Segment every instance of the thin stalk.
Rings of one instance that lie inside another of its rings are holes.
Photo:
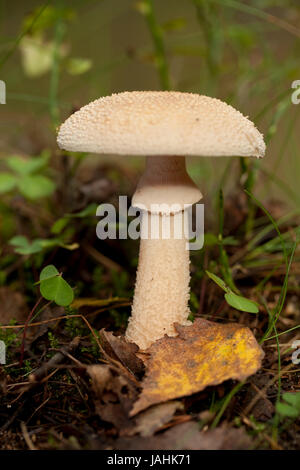
[[[211,428],[216,428],[220,421],[227,407],[230,403],[235,394],[242,388],[245,383],[244,381],[239,383],[228,393],[228,394],[224,400],[220,409],[213,422],[211,426]]]
[[[278,386],[276,403],[280,403],[281,393],[281,357],[280,348],[276,326],[274,324],[274,330],[276,335],[276,339],[278,355]],[[272,432],[272,437],[275,442],[277,442],[278,436],[278,431],[279,421],[280,423],[279,415],[276,413],[273,419]]]
[[[251,15],[261,19],[282,29],[299,38],[300,38],[300,29],[291,24],[284,20],[261,9],[257,8],[253,6],[247,5],[245,3],[234,0],[211,0],[213,1],[227,7],[233,8],[237,10]]]
[[[209,81],[208,85],[211,93],[213,93],[216,86],[216,83],[219,73],[222,56],[223,45],[222,28],[220,24],[218,12],[219,7],[213,4],[212,0],[192,0],[196,8],[198,21],[203,33],[205,42],[205,55],[207,67],[209,74]]]
[[[278,335],[270,336],[263,341],[268,341],[275,338],[291,332],[292,331],[293,331],[300,328],[300,325],[298,325],[285,331],[277,334]]]
[[[3,56],[0,60],[0,68],[3,67],[3,66],[13,53],[14,53],[23,37],[28,33],[29,33],[32,28],[50,2],[48,0],[39,10],[28,27],[21,32],[17,38],[9,51],[3,55]]]
[[[265,141],[267,145],[268,145],[274,135],[276,134],[279,123],[284,114],[290,105],[290,97],[285,98],[279,102],[277,106],[270,124],[266,136]],[[254,187],[257,179],[257,173],[261,165],[261,160],[255,160],[252,164],[248,163],[247,168],[247,178],[245,186],[246,191],[252,193]],[[252,234],[253,230],[254,222],[257,209],[255,205],[252,200],[249,200],[248,207],[248,215],[245,226],[246,239],[249,239]]]
[[[21,368],[23,364],[25,345],[26,333],[28,325],[35,311],[42,300],[44,298],[40,297],[32,309],[28,316],[27,320],[26,320],[24,328],[22,341],[20,353],[20,357],[19,364]]]
[[[161,28],[156,19],[153,4],[153,0],[144,0],[145,8],[143,9],[143,13],[146,19],[148,26],[152,39],[155,51],[155,59],[157,68],[159,73],[160,83],[162,90],[170,90],[171,88],[169,72],[164,43],[163,38],[163,33]]]
[[[269,336],[272,330],[275,327],[279,317],[281,313],[285,302],[287,291],[289,275],[290,270],[298,242],[298,240],[296,240],[288,264],[284,281],[281,291],[279,299],[272,316],[271,322],[269,322],[269,325],[260,342],[261,343],[265,341]]]
[[[59,123],[59,114],[58,93],[59,79],[60,57],[60,46],[61,46],[65,30],[63,21],[61,16],[59,14],[55,24],[54,31],[54,40],[52,60],[52,65],[50,78],[49,99],[49,110],[53,126],[56,128]]]
[[[285,259],[286,265],[288,265],[288,257],[285,242],[279,229],[277,224],[269,212],[257,198],[252,194],[249,191],[245,190],[246,193],[261,210],[266,214],[276,231],[281,242],[283,254]]]
[[[228,286],[235,292],[239,295],[239,291],[234,282],[232,275],[226,250],[224,247],[223,240],[224,216],[224,201],[222,189],[220,189],[219,194],[219,232],[218,236],[219,246],[219,250],[220,268],[224,279]]]

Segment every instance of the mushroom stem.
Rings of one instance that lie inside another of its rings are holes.
[[[177,336],[174,326],[174,322],[184,325],[189,323],[187,319],[190,312],[188,305],[190,293],[189,283],[190,279],[189,264],[189,252],[186,246],[187,241],[183,235],[179,240],[174,238],[175,229],[182,228],[181,213],[173,215],[156,215],[161,230],[163,223],[171,225],[171,237],[167,239],[162,239],[162,231],[160,230],[159,239],[141,239],[138,268],[131,316],[126,333],[126,339],[137,344],[143,350],[148,348],[152,343],[166,334],[170,336]],[[153,214],[144,211],[142,223],[144,231],[146,221],[150,231]]]
[[[148,156],[146,159],[146,167],[144,173],[140,179],[135,193],[132,200],[132,205],[153,212],[157,212],[156,208],[150,205],[163,204],[171,207],[159,210],[163,213],[168,213],[172,212],[171,206],[176,203],[177,207],[174,212],[184,209],[184,205],[191,205],[200,200],[202,196],[198,188],[191,179],[186,170],[186,166],[185,157],[179,156]]]
[[[146,159],[146,167],[144,177],[151,178],[151,180],[157,184],[162,183],[169,183],[171,179],[175,179],[180,180],[183,174],[187,175],[186,170],[186,166],[185,157],[179,156],[147,156]]]
[[[190,311],[188,305],[190,290],[189,254],[186,235],[184,205],[189,206],[201,199],[201,193],[185,170],[185,157],[155,156],[147,158],[146,168],[133,197],[132,205],[143,209],[140,251],[132,313],[126,333],[127,340],[135,343],[142,349],[147,349],[151,344],[165,335],[173,336],[177,335],[174,325],[175,321],[182,325],[190,323],[187,321]]]

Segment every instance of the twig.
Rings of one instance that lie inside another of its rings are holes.
[[[42,300],[42,297],[40,297],[32,309],[27,318],[24,328],[22,341],[20,353],[20,358],[19,365],[21,368],[23,364],[24,354],[25,345],[26,333],[28,325],[35,311]]]
[[[117,263],[104,255],[90,245],[86,243],[85,242],[82,246],[85,251],[93,258],[107,268],[118,272],[122,271],[122,267]]]
[[[63,348],[52,357],[48,362],[44,364],[34,372],[30,374],[28,378],[29,382],[33,383],[40,382],[47,374],[50,369],[54,368],[63,361],[65,357],[65,353],[71,353],[75,351],[78,347],[80,342],[80,337],[75,337],[67,347]]]
[[[26,424],[23,422],[21,422],[21,430],[25,441],[27,445],[30,450],[37,450],[32,441],[29,435]]]
[[[272,449],[277,450],[283,450],[282,447],[269,436],[265,433],[261,433],[262,437],[271,445]],[[257,429],[256,425],[250,421],[247,417],[242,414],[242,419],[244,423],[252,429],[256,431]]]
[[[243,411],[244,415],[248,415],[259,399],[261,399],[261,394],[266,394],[267,391],[269,387],[275,383],[278,379],[279,375],[281,376],[288,371],[294,366],[294,364],[290,364],[285,370],[281,370],[280,374],[276,374],[276,376],[271,379],[261,391],[261,393],[256,395],[247,406]]]
[[[18,406],[14,412],[10,417],[8,421],[0,428],[0,432],[6,431],[14,421],[23,408],[25,404],[28,399],[28,396],[27,399]]]

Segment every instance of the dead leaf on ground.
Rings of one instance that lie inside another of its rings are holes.
[[[183,404],[178,401],[173,401],[171,402],[163,403],[152,407],[149,409],[139,414],[136,418],[136,424],[132,431],[131,431],[129,435],[139,434],[143,437],[151,436],[160,429],[166,424],[170,422],[177,410],[183,410]]]
[[[124,338],[114,336],[112,332],[108,332],[103,329],[100,332],[100,341],[102,346],[105,351],[112,359],[117,360],[123,364],[130,372],[138,378],[141,378],[144,372],[144,364],[142,360],[138,358],[136,354],[139,350],[138,346],[133,343],[127,343]]]
[[[180,424],[169,429],[162,434],[150,437],[146,437],[122,438],[118,439],[114,445],[114,449],[119,450],[200,450],[245,450],[250,448],[252,441],[243,428],[236,429],[225,426],[204,432],[199,430],[198,422],[188,422]]]
[[[87,371],[91,378],[94,395],[95,411],[102,420],[113,424],[121,436],[125,434],[134,427],[134,421],[129,419],[129,411],[137,397],[137,390],[134,384],[129,379],[129,378],[119,374],[118,372],[108,365],[100,365],[99,364],[87,366]]]
[[[151,356],[146,363],[146,374],[142,384],[142,392],[138,400],[135,404],[130,414],[133,416],[152,405],[198,392],[209,386],[216,385],[230,379],[242,381],[257,371],[260,367],[264,354],[249,328],[236,324],[222,324],[210,322],[200,318],[195,320],[192,326],[175,326],[180,336],[174,337],[165,337],[155,342],[147,351]]]
[[[28,314],[28,309],[24,298],[22,294],[4,286],[5,287],[0,287],[0,323],[4,325],[8,325],[11,320],[14,319],[19,323],[23,323],[26,319]]]

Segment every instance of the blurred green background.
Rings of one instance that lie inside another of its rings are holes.
[[[0,104],[0,324],[31,322],[36,319],[50,321],[52,330],[42,329],[27,351],[26,371],[20,367],[16,385],[20,386],[32,367],[36,367],[47,348],[69,343],[71,337],[89,338],[81,351],[84,363],[98,361],[99,351],[91,331],[73,313],[87,314],[95,331],[106,328],[124,332],[129,314],[136,272],[139,242],[134,240],[99,240],[96,236],[96,207],[105,201],[118,205],[118,195],[132,196],[144,164],[143,158],[73,153],[60,151],[56,143],[56,129],[69,115],[92,100],[121,91],[169,89],[204,94],[222,99],[248,116],[265,136],[267,151],[264,159],[216,158],[189,158],[188,171],[204,195],[205,211],[205,248],[191,253],[191,314],[217,320],[236,321],[249,326],[262,341],[276,338],[277,344],[267,343],[266,367],[258,376],[264,380],[270,372],[272,379],[263,391],[269,398],[281,400],[281,353],[289,365],[291,350],[284,335],[280,354],[278,336],[299,328],[299,243],[300,173],[299,106],[292,103],[292,83],[300,78],[300,0],[66,0],[42,1],[0,0],[0,79],[6,83],[7,95],[6,104]],[[221,276],[232,291],[260,304],[260,313],[255,316],[239,311],[223,299],[220,288],[207,279],[205,269]],[[40,292],[40,273],[45,266],[53,264],[70,284],[65,287],[68,301],[58,302],[53,297],[53,284],[49,297]],[[217,425],[232,397],[240,389],[235,387],[228,395],[207,393],[210,410],[219,410],[212,426]],[[0,326],[0,337],[9,347],[12,361],[19,360],[21,330],[15,335],[13,327]],[[267,428],[250,425],[251,433],[270,432],[276,442],[279,417],[275,413]],[[296,375],[282,375],[285,391],[296,391],[300,380]],[[15,388],[11,388],[14,397],[3,401],[1,416],[6,416],[14,402],[21,411]],[[54,317],[64,314],[71,315],[64,324],[52,322]],[[46,399],[34,412],[29,419],[41,408],[44,415]],[[273,387],[278,368],[278,392]],[[70,404],[70,392],[67,388],[66,403]],[[240,422],[240,400],[236,400]],[[40,416],[37,412],[36,419],[40,429]],[[30,399],[31,407],[39,402]],[[9,375],[18,374],[10,368]],[[22,409],[29,413],[27,403]],[[42,338],[47,333],[48,343]]]
[[[223,190],[226,215],[225,235],[236,229],[249,241],[264,220],[255,222],[257,211],[243,190],[246,189],[264,203],[275,219],[287,215],[290,221],[299,209],[300,195],[298,179],[300,175],[298,106],[291,102],[293,80],[300,79],[299,61],[300,41],[300,3],[289,0],[163,0],[58,0],[50,2],[1,0],[0,77],[7,86],[7,103],[0,105],[1,120],[0,161],[0,240],[1,244],[0,285],[16,282],[15,288],[21,288],[31,296],[41,266],[46,263],[58,263],[63,270],[80,262],[80,273],[73,273],[78,295],[89,285],[88,295],[120,295],[133,287],[138,246],[136,242],[98,241],[95,234],[97,204],[108,201],[117,204],[119,194],[132,196],[144,164],[143,158],[97,155],[61,152],[56,145],[56,129],[71,113],[98,97],[126,90],[176,90],[215,96],[231,104],[251,119],[265,136],[267,151],[264,160],[231,158],[189,158],[188,170],[204,195],[207,237],[219,227],[219,189]],[[123,281],[120,276],[103,278],[103,273],[110,273],[119,267],[123,272]],[[194,265],[202,266],[202,251]],[[99,282],[106,286],[103,293],[99,294]],[[89,266],[90,257],[96,265]]]
[[[253,120],[266,137],[268,149],[254,191],[263,199],[270,195],[285,200],[292,207],[299,205],[300,197],[298,180],[300,176],[298,107],[291,103],[291,83],[300,77],[299,57],[300,43],[300,2],[293,0],[160,0],[147,1],[125,0],[80,0],[48,2],[1,0],[0,78],[7,83],[7,105],[1,105],[1,136],[0,151],[3,158],[10,154],[38,155],[45,147],[57,152],[54,128],[74,110],[99,97],[126,90],[156,90],[166,88],[215,96],[231,104]],[[239,170],[239,161],[192,159],[189,167],[191,175],[199,184],[207,198],[214,193],[222,180],[225,191],[232,188]],[[142,159],[125,159],[118,164],[143,166]]]

